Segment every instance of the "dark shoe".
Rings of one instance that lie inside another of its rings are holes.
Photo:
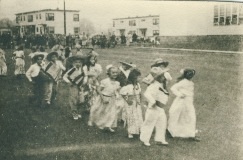
[[[188,138],[191,140],[196,142],[200,142],[202,140],[198,137],[191,137],[193,138]]]
[[[164,141],[166,142],[155,142],[156,145],[167,146],[168,146],[168,142]]]

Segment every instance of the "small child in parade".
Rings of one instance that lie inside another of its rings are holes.
[[[117,127],[117,107],[116,102],[117,100],[120,96],[118,90],[120,87],[120,83],[116,80],[118,73],[118,68],[112,65],[109,65],[106,67],[108,78],[101,80],[100,85],[97,90],[98,90],[99,95],[91,108],[92,108],[92,116],[90,120],[91,122],[95,124],[101,129],[107,128],[111,132],[116,132],[114,131],[116,130],[112,129]]]
[[[152,135],[152,133],[155,127],[155,140],[156,144],[161,145],[168,145],[168,143],[165,139],[166,128],[167,124],[167,120],[165,112],[163,108],[167,103],[168,99],[168,94],[165,90],[162,84],[162,83],[165,79],[164,73],[168,71],[168,69],[163,70],[157,67],[153,67],[151,70],[151,74],[153,77],[154,81],[147,88],[144,94],[144,96],[147,100],[148,104],[145,116],[145,120],[142,126],[141,130],[140,139],[143,143],[146,146],[150,146],[149,142]]]
[[[169,69],[168,68],[169,62],[165,61],[161,58],[157,58],[151,66],[151,68],[156,67],[158,67],[162,69],[163,71],[164,69],[168,70],[168,71],[164,73],[165,78],[166,78],[164,82],[162,82],[165,90],[166,88],[167,90],[167,86],[170,80],[171,82],[172,78],[169,72],[168,73]],[[152,83],[154,79],[153,78],[151,74],[150,74],[144,78],[143,81],[145,83],[148,85]]]
[[[128,84],[125,86],[121,88],[120,93],[125,100],[126,101],[125,106],[125,121],[127,125],[128,137],[129,138],[133,138],[133,135],[138,135],[140,134],[140,130],[143,122],[143,119],[141,105],[141,88],[139,82],[141,74],[141,72],[137,69],[132,69],[128,77]]]
[[[85,97],[85,101],[86,111],[89,111],[90,109],[93,98],[93,93],[97,92],[95,91],[97,87],[99,84],[98,79],[99,77],[102,73],[102,69],[101,65],[97,63],[98,55],[99,54],[93,51],[88,55],[86,65],[84,66],[84,70],[87,70],[88,76],[88,81],[87,85],[85,89],[86,93],[87,91],[88,93]]]
[[[44,55],[42,54],[37,54],[32,58],[33,62],[33,63],[27,71],[26,74],[27,79],[33,84],[33,92],[34,96],[30,99],[30,102],[36,102],[37,106],[41,107],[40,106],[44,97],[43,82],[44,82],[43,78],[40,73],[42,66],[42,61],[44,57]]]
[[[66,69],[63,65],[61,61],[58,60],[58,53],[56,52],[52,52],[48,54],[46,58],[47,59],[47,63],[43,67],[46,74],[50,77],[50,81],[47,81],[45,84],[45,105],[49,106],[51,103],[51,102],[55,97],[57,93],[57,83],[60,78],[62,71],[65,71]]]
[[[173,138],[174,137],[190,138],[196,141],[200,141],[200,140],[196,135],[196,116],[195,109],[193,104],[194,90],[194,83],[190,80],[194,77],[195,73],[195,69],[184,69],[182,70],[181,71],[181,75],[178,79],[178,82],[171,87],[171,90],[176,96],[170,108],[169,113],[168,130]]]
[[[68,85],[69,83],[69,100],[68,98],[69,105],[71,109],[71,113],[73,117],[74,120],[79,120],[77,119],[82,118],[81,114],[79,112],[79,105],[83,100],[84,99],[80,97],[83,97],[82,88],[87,82],[87,73],[88,72],[84,71],[83,66],[84,57],[78,56],[74,56],[70,57],[70,62],[72,63],[73,67],[67,71],[63,77],[63,79]]]

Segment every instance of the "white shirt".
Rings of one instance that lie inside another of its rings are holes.
[[[29,69],[27,70],[26,75],[26,76],[30,82],[32,81],[32,77],[34,77],[38,76],[39,73],[41,68],[36,62],[35,64],[31,65]]]
[[[144,95],[148,102],[148,107],[152,107],[156,102],[157,101],[158,101],[163,104],[165,105],[167,103],[168,99],[168,95],[163,92],[162,90],[164,90],[163,87],[163,85],[157,81],[155,81],[150,85],[148,86],[144,94]]]

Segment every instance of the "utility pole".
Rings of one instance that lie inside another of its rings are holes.
[[[65,0],[64,1],[64,34],[66,37],[66,13],[65,4]]]

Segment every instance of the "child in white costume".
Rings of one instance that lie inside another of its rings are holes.
[[[147,99],[148,105],[145,116],[145,120],[142,126],[141,130],[140,139],[144,144],[146,146],[150,146],[149,142],[152,135],[152,133],[155,127],[155,140],[157,144],[164,145],[168,145],[168,142],[166,142],[165,137],[167,122],[167,120],[165,112],[163,108],[167,103],[168,99],[168,94],[164,88],[163,87],[162,83],[165,79],[164,74],[167,70],[162,70],[161,68],[157,67],[153,67],[151,70],[151,74],[154,78],[154,82],[148,86],[143,96]]]
[[[136,69],[132,69],[128,77],[128,84],[125,86],[121,88],[120,93],[125,100],[126,101],[124,106],[125,110],[125,121],[127,125],[128,134],[128,138],[133,138],[133,135],[136,134],[140,134],[140,130],[143,122],[142,111],[140,103],[141,103],[141,88],[139,82],[139,77],[141,76],[141,72],[138,70]]]
[[[100,84],[97,90],[99,94],[99,95],[93,105],[91,106],[92,110],[92,117],[90,121],[95,124],[101,129],[108,128],[110,132],[115,132],[112,128],[118,127],[117,126],[117,114],[118,110],[117,105],[117,100],[119,97],[118,89],[120,88],[120,83],[116,80],[118,73],[118,68],[111,65],[109,65],[105,68],[107,69],[108,78],[101,80]]]
[[[197,141],[199,141],[199,139],[195,137],[196,131],[196,118],[195,109],[193,104],[194,90],[194,84],[191,80],[195,74],[195,70],[191,69],[186,69],[181,71],[182,75],[182,76],[178,78],[178,82],[174,85],[171,88],[171,90],[176,96],[175,100],[174,100],[170,109],[169,112],[168,131],[169,131],[172,137],[192,138]]]

